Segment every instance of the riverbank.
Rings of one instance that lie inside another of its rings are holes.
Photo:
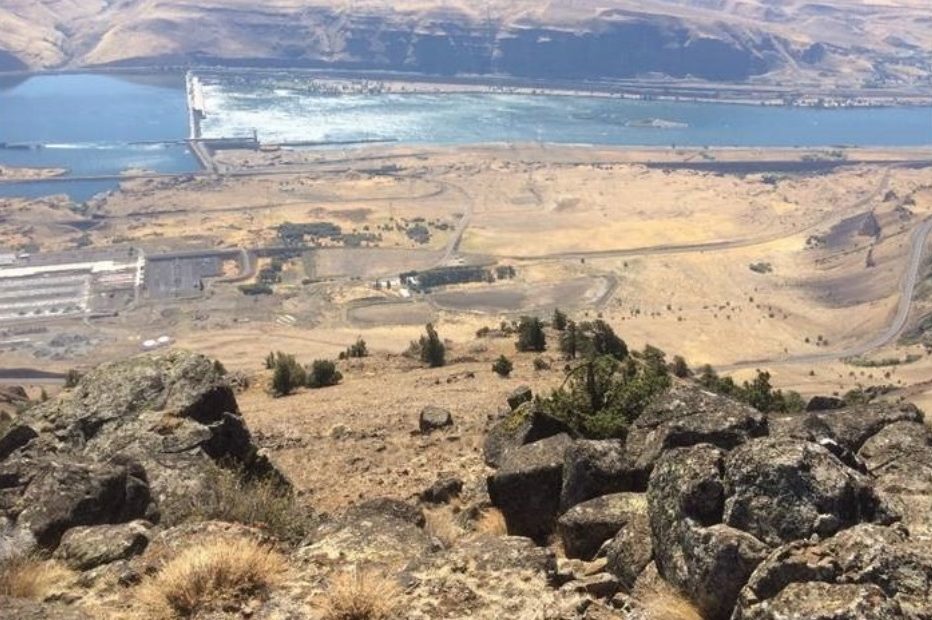
[[[64,168],[36,168],[14,167],[0,165],[0,183],[5,182],[15,182],[44,180],[52,178],[61,177],[67,174],[68,170]]]
[[[358,90],[349,92],[369,92],[373,83],[381,84],[382,92],[397,94],[410,93],[460,94],[505,93],[529,95],[616,98],[635,100],[805,107],[810,108],[865,107],[919,107],[932,105],[932,89],[875,89],[865,88],[712,82],[694,79],[658,78],[617,79],[600,81],[540,80],[503,75],[480,75],[437,76],[429,74],[278,66],[272,67],[239,66],[231,64],[198,66],[180,65],[97,66],[39,71],[30,70],[0,71],[0,78],[26,79],[37,76],[94,74],[118,76],[135,76],[146,74],[179,77],[191,71],[199,75],[211,74],[268,76],[287,74],[326,84],[351,84]]]

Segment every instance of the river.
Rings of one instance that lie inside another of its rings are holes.
[[[299,87],[269,86],[262,80],[214,76],[207,80],[204,90],[208,115],[202,125],[203,137],[243,137],[256,130],[262,142],[387,140],[405,144],[450,145],[537,141],[562,144],[790,147],[795,146],[932,146],[932,108],[809,109],[712,103],[650,102],[594,97],[491,94],[416,94],[320,95]],[[0,79],[0,144],[0,165],[67,168],[73,176],[114,175],[133,168],[168,173],[194,171],[198,166],[184,141],[188,136],[188,117],[183,75],[132,75],[72,74]],[[0,183],[0,196],[38,196],[64,192],[77,202],[117,186],[115,181]]]

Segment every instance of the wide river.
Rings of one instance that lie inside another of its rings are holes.
[[[564,144],[730,146],[932,146],[932,108],[811,109],[699,103],[648,102],[577,96],[534,96],[495,94],[394,94],[321,96],[304,89],[265,86],[261,81],[211,77],[203,88],[208,115],[202,126],[203,137],[243,137],[256,130],[262,142],[389,140],[404,144],[458,145],[463,144],[536,141]],[[0,79],[0,144],[0,165],[67,168],[72,176],[115,175],[132,168],[172,173],[196,170],[197,164],[184,142],[189,129],[183,76],[120,76],[82,74]],[[38,196],[65,192],[78,201],[116,186],[114,181],[62,181],[0,184],[0,196]],[[653,119],[660,119],[662,127],[642,126]]]

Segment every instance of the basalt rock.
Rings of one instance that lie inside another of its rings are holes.
[[[532,400],[533,396],[533,393],[530,387],[526,385],[521,385],[510,393],[507,398],[507,403],[512,411],[516,409],[521,405]]]
[[[603,495],[634,490],[638,487],[636,473],[625,450],[624,443],[619,440],[579,440],[566,450],[560,501],[560,509],[563,513],[578,504]]]
[[[419,429],[422,434],[428,434],[436,430],[440,430],[449,427],[453,425],[452,415],[448,410],[432,406],[428,406],[421,411],[419,417]]]
[[[636,581],[653,559],[653,547],[651,537],[650,523],[645,500],[643,512],[638,511],[632,512],[627,520],[605,548],[607,564],[607,570],[618,578],[621,585],[624,589],[629,591],[633,589]]]
[[[149,543],[151,524],[144,521],[134,521],[125,524],[82,527],[75,527],[66,532],[54,554],[55,558],[61,559],[74,569],[83,571],[120,560],[125,560],[142,552]]]
[[[912,404],[871,403],[830,411],[820,412],[815,414],[830,430],[836,441],[853,452],[857,452],[868,439],[879,432],[885,427],[896,422],[904,421],[923,422],[923,413]]]
[[[728,398],[705,391],[693,385],[678,383],[650,403],[643,413],[633,424],[628,434],[625,445],[626,452],[638,477],[640,490],[644,490],[655,463],[665,451],[704,443],[716,446],[724,450],[729,450],[754,438],[768,434],[767,416],[752,408]]]
[[[509,533],[542,541],[552,532],[558,514],[565,453],[572,441],[567,435],[561,434],[516,448],[507,453],[502,467],[487,479],[489,494],[493,505],[500,509],[506,521]]]
[[[523,404],[497,423],[489,432],[486,437],[483,450],[486,464],[492,467],[497,467],[501,466],[508,452],[518,447],[561,434],[573,434],[566,424],[554,418],[543,411],[532,402],[528,402]]]
[[[818,534],[824,537],[861,522],[891,523],[898,516],[874,492],[870,479],[847,467],[827,450],[817,444],[785,439],[766,438],[750,442],[730,453],[726,459],[724,481],[727,498],[723,519],[726,524],[752,534],[762,541],[772,546]]]
[[[170,504],[171,500],[188,501],[201,495],[210,479],[205,474],[205,466],[217,463],[241,469],[245,475],[282,477],[258,451],[239,413],[234,393],[210,359],[176,349],[105,364],[87,374],[75,388],[28,410],[20,420],[40,434],[28,447],[38,454],[53,452],[104,463],[116,458],[133,460],[144,469],[154,496],[160,504]]]
[[[917,620],[932,617],[932,556],[929,547],[915,544],[902,529],[866,524],[860,524],[821,542],[797,541],[776,549],[760,564],[741,593],[732,620],[775,620],[785,618],[827,618],[849,620],[873,618],[887,620]]]
[[[591,560],[606,541],[612,538],[625,526],[636,521],[642,522],[646,521],[647,509],[646,495],[631,493],[619,493],[599,497],[577,505],[562,515],[558,521],[558,530],[567,557]]]

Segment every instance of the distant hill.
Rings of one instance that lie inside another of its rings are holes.
[[[903,89],[932,86],[932,17],[926,0],[824,0],[818,3],[791,0],[558,0],[550,2],[523,0],[491,0],[485,3],[433,0],[310,0],[122,0],[114,3],[83,0],[0,0],[0,70],[64,68],[113,65],[190,64],[229,64],[402,70],[441,75],[497,73],[523,77],[585,79],[655,76],[805,86],[877,87]]]

